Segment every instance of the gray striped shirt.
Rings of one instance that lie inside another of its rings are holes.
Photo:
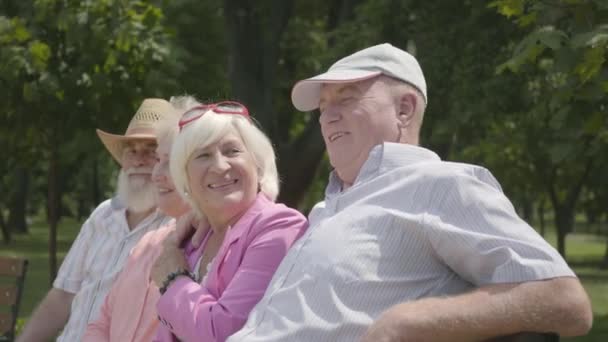
[[[352,187],[342,192],[340,180],[332,173],[324,202],[318,203],[309,215],[310,228],[292,248],[279,267],[263,298],[252,311],[245,326],[228,341],[353,341],[361,337],[369,325],[385,310],[396,304],[426,297],[458,294],[486,284],[527,281],[574,275],[566,263],[552,247],[518,216],[493,176],[484,168],[468,164],[444,162],[432,151],[410,145],[387,143],[374,148]]]
[[[96,318],[100,308],[115,278],[122,269],[131,250],[143,235],[168,223],[170,219],[157,210],[146,218],[132,230],[129,229],[126,217],[126,209],[115,199],[105,201],[99,205],[85,222],[62,264],[52,287],[76,294],[72,303],[69,320],[57,341],[80,341],[88,323]]]

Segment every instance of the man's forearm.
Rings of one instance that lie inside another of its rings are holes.
[[[31,317],[28,321],[21,335],[17,338],[17,342],[30,342],[47,341],[53,339],[64,327],[69,317],[71,306],[74,295],[59,289],[52,288],[43,300],[38,306]]]
[[[381,334],[381,330],[393,331],[393,335],[404,337],[403,341],[481,341],[498,336],[509,335],[521,332],[554,332],[564,336],[575,336],[587,333],[591,325],[592,317],[589,300],[576,278],[558,278],[558,279],[517,284],[508,284],[487,286],[465,294],[452,297],[430,298],[398,305],[389,310],[371,327],[365,340],[371,341],[374,334]]]

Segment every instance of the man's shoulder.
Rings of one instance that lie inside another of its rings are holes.
[[[295,226],[299,226],[306,223],[307,221],[305,216],[297,210],[287,206],[281,203],[277,203],[269,200],[263,200],[260,206],[251,219],[251,229],[258,231],[264,231],[273,228],[278,223],[289,223]]]
[[[109,198],[99,204],[92,212],[87,219],[83,226],[83,228],[88,226],[91,229],[95,230],[95,227],[100,226],[104,226],[103,222],[106,222],[113,214],[125,209],[118,203],[116,198]]]
[[[429,161],[418,163],[414,165],[402,167],[399,171],[408,175],[418,181],[423,182],[440,182],[446,185],[453,185],[474,179],[491,185],[500,188],[498,183],[490,171],[486,168],[482,166],[473,164],[459,162],[445,161]]]
[[[91,217],[104,216],[111,214],[112,212],[122,210],[123,208],[119,201],[116,197],[112,197],[105,200],[98,205],[93,211],[90,216]]]

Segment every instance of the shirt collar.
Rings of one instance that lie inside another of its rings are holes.
[[[420,162],[429,161],[440,161],[439,156],[431,150],[418,146],[409,144],[385,142],[385,143],[374,146],[370,152],[368,158],[361,168],[352,186],[354,187],[358,184],[374,178],[381,174],[396,168],[415,164]],[[341,193],[343,184],[334,169],[330,174],[329,183],[324,194],[328,197]]]

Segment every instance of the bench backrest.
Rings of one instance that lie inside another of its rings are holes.
[[[12,341],[15,336],[15,328],[19,311],[20,302],[23,292],[25,276],[27,271],[28,260],[10,257],[0,257],[0,341]]]

